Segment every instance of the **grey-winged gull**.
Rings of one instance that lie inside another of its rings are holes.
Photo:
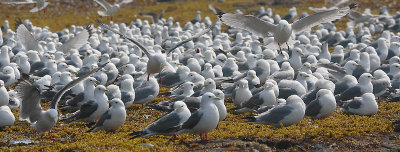
[[[107,89],[102,85],[100,85],[95,88],[94,93],[94,99],[92,99],[81,105],[81,106],[78,111],[73,114],[72,116],[67,118],[63,120],[69,123],[72,122],[76,122],[80,121],[85,122],[94,122],[100,118],[107,110],[109,106],[107,102],[108,101],[107,97],[105,93]]]
[[[116,98],[115,98],[110,101],[111,107],[101,116],[99,120],[95,125],[94,127],[87,131],[90,132],[94,132],[100,130],[112,131],[117,129],[123,125],[126,119],[126,112],[124,104],[120,99]]]
[[[207,133],[211,131],[217,127],[219,120],[219,114],[218,109],[214,103],[214,101],[216,101],[221,100],[209,91],[202,96],[200,108],[190,116],[188,120],[182,124],[181,128],[179,129],[178,133],[192,133],[199,134],[201,138],[201,141],[209,141]]]
[[[105,9],[105,11],[97,11],[98,15],[103,16],[109,16],[113,14],[119,9],[121,5],[127,4],[132,2],[134,0],[124,0],[119,3],[114,4],[112,5],[105,0],[93,0]]]
[[[317,94],[316,97],[316,99],[312,101],[308,104],[306,108],[305,115],[309,116],[313,118],[318,118],[316,119],[324,118],[329,116],[335,111],[336,107],[336,102],[335,98],[333,94],[330,90],[324,89],[320,89]]]
[[[356,97],[352,100],[349,102],[344,104],[343,106],[343,110],[350,113],[360,115],[371,115],[375,114],[378,110],[378,105],[375,99],[375,96],[371,93],[365,93],[360,97]]]
[[[237,106],[239,106],[244,102],[249,100],[252,96],[252,94],[250,90],[249,89],[247,80],[243,79],[240,79],[237,85],[237,89],[235,89],[232,95],[232,99],[233,103]]]
[[[290,24],[285,20],[281,20],[277,26],[269,22],[264,21],[254,16],[250,15],[235,14],[219,12],[218,16],[224,23],[230,26],[246,30],[257,36],[264,38],[269,37],[274,37],[274,41],[280,49],[280,45],[285,43],[289,46],[287,43],[290,39],[292,33],[300,33],[307,30],[310,30],[311,27],[327,22],[339,19],[349,13],[351,9],[355,8],[356,4],[353,3],[347,7],[343,8],[339,8],[325,11],[313,14],[298,20],[291,24]]]
[[[11,109],[6,105],[4,106],[0,106],[0,127],[9,126],[13,125],[15,121],[15,118],[12,112],[11,113]]]
[[[133,103],[135,99],[135,91],[133,87],[133,84],[134,80],[132,79],[126,79],[122,81],[120,85],[121,89],[121,99],[123,102],[126,108],[130,107]]]
[[[258,123],[271,125],[275,127],[288,126],[299,123],[303,118],[305,114],[305,106],[303,102],[300,97],[296,95],[292,95],[291,97],[290,95],[286,101],[286,104],[281,106],[277,106],[271,109],[266,112],[262,113],[257,116],[255,116],[255,123]]]
[[[0,106],[4,106],[8,105],[9,101],[9,95],[6,88],[5,87],[4,83],[1,79],[0,82],[0,97],[1,95],[0,102]]]
[[[364,94],[367,93],[372,93],[373,91],[373,87],[372,82],[371,84],[372,79],[377,79],[368,73],[365,73],[361,75],[358,81],[359,82],[357,85],[350,88],[349,88],[340,94],[336,95],[336,100],[338,100],[343,101],[352,99],[355,97],[359,97]]]
[[[276,99],[277,97],[275,96],[274,87],[275,85],[271,82],[266,82],[264,85],[264,90],[254,95],[248,100],[242,103],[241,106],[242,108],[237,111],[244,111],[255,110],[263,106],[270,106],[275,105]]]
[[[214,103],[216,106],[218,110],[219,114],[219,121],[221,121],[225,119],[227,115],[227,111],[226,107],[224,103],[224,94],[221,90],[217,89],[213,91],[213,93],[216,97],[220,99],[220,100],[215,101],[215,103]]]
[[[174,111],[163,116],[158,119],[154,122],[149,125],[144,129],[143,130],[134,132],[129,135],[133,136],[135,136],[131,138],[144,137],[155,135],[174,135],[179,128],[180,128],[182,124],[188,120],[191,115],[191,114],[185,103],[184,104],[182,101],[178,101],[174,103],[173,107]]]

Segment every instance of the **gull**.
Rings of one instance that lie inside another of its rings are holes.
[[[7,87],[11,85],[17,81],[15,77],[14,70],[11,66],[8,66],[4,67],[1,74],[0,75],[0,80],[3,80],[4,82],[5,87]]]
[[[305,115],[310,116],[310,117],[320,119],[325,118],[329,116],[335,111],[336,107],[336,102],[335,98],[333,94],[330,90],[324,89],[320,89],[317,94],[316,97],[316,99],[312,101],[308,104],[306,108]]]
[[[165,12],[165,10],[161,10],[163,11],[158,15],[157,13],[149,12],[148,13],[144,12],[140,12],[139,15],[146,17],[151,17],[152,21],[152,23],[156,23],[154,24],[160,23],[160,21],[162,21],[163,16]]]
[[[339,19],[349,13],[351,9],[355,8],[356,4],[353,3],[347,7],[324,11],[312,14],[308,16],[298,20],[290,24],[285,20],[280,20],[278,25],[275,25],[269,22],[264,21],[256,17],[251,15],[247,15],[227,13],[220,12],[216,15],[226,24],[233,27],[246,30],[253,34],[262,38],[274,37],[274,41],[277,45],[281,51],[280,45],[286,43],[289,51],[289,46],[288,42],[293,44],[290,39],[292,33],[297,34],[310,29],[314,26],[324,23],[332,21]]]
[[[371,115],[375,114],[378,110],[378,106],[376,100],[375,101],[375,96],[371,93],[365,93],[360,97],[356,97],[352,100],[351,101],[344,104],[343,106],[343,110],[350,113],[360,115]]]
[[[8,105],[9,101],[9,95],[6,88],[5,87],[4,81],[2,80],[0,80],[0,98],[1,96],[0,101],[0,106],[4,106]]]
[[[90,122],[88,123],[94,122],[100,118],[107,110],[109,106],[107,102],[108,101],[107,97],[105,93],[107,89],[102,85],[100,85],[95,88],[94,93],[94,99],[92,99],[81,105],[78,111],[73,114],[72,116],[65,119],[62,121],[67,121],[67,123],[80,121],[83,122]]]
[[[227,111],[226,107],[224,103],[224,94],[221,90],[217,89],[213,91],[213,93],[216,97],[220,99],[220,100],[215,101],[215,103],[214,103],[216,106],[218,110],[219,114],[219,121],[221,121],[225,119],[227,115]]]
[[[10,90],[9,92],[8,90],[9,100],[8,106],[9,106],[11,110],[15,110],[15,109],[19,108],[20,104],[20,100],[17,96],[17,92],[14,90]]]
[[[40,92],[38,88],[33,83],[28,80],[24,80],[17,84],[15,88],[19,97],[22,99],[21,103],[20,116],[20,120],[26,120],[31,123],[32,126],[38,133],[43,135],[43,133],[48,132],[51,139],[50,131],[55,124],[56,124],[58,120],[58,116],[57,107],[59,101],[65,92],[72,88],[79,83],[105,66],[103,65],[96,69],[95,69],[88,73],[71,82],[65,86],[59,91],[56,94],[51,101],[50,107],[47,111],[42,110],[40,103]]]
[[[207,92],[201,97],[201,101],[200,108],[190,116],[186,122],[184,122],[178,132],[179,133],[192,133],[199,134],[201,138],[201,141],[209,141],[207,134],[209,132],[216,128],[218,124],[219,120],[219,112],[217,106],[213,103],[216,101],[221,100],[220,98],[216,97],[213,93],[209,92]]]
[[[295,95],[292,95],[288,97],[288,98],[285,105],[277,106],[269,110],[254,117],[255,124],[256,123],[258,123],[271,125],[275,127],[288,126],[299,123],[303,118],[305,114],[305,106],[303,102],[299,96]]]
[[[376,78],[372,76],[372,75],[368,73],[363,73],[358,80],[359,83],[356,85],[352,87],[347,89],[343,92],[340,94],[336,95],[336,100],[344,101],[347,100],[353,99],[354,97],[358,97],[366,93],[372,93],[373,91],[373,86],[371,82],[374,78],[374,81]]]
[[[134,0],[123,0],[123,1],[119,3],[114,3],[116,4],[112,5],[105,0],[93,0],[105,9],[105,11],[97,11],[98,15],[103,16],[109,16],[113,14],[119,9],[121,5],[130,3]]]
[[[135,91],[133,87],[134,79],[126,79],[120,82],[122,83],[120,84],[121,88],[121,99],[126,107],[128,108],[129,107],[132,105],[135,99]]]
[[[16,30],[17,32],[18,42],[20,42],[27,52],[28,51],[33,50],[40,52],[44,50],[39,46],[39,42],[38,41],[26,27],[24,24],[20,24]],[[91,25],[90,25],[86,27],[87,28],[74,36],[76,37],[71,38],[66,42],[57,48],[58,51],[62,51],[65,54],[71,50],[72,49],[78,49],[84,45],[85,44],[86,44],[91,32]]]
[[[35,0],[37,1],[31,0],[17,0],[13,1],[5,1],[0,3],[7,4],[29,4],[36,3],[36,6],[32,9],[29,11],[32,13],[37,12],[45,8],[46,8],[49,3],[45,0]]]
[[[94,127],[87,131],[88,132],[95,132],[99,130],[102,130],[111,131],[115,130],[123,125],[126,119],[126,112],[124,104],[120,99],[116,98],[110,101],[111,107],[101,116],[99,120],[95,125]]]
[[[275,85],[271,82],[266,82],[264,85],[264,90],[254,95],[248,100],[242,103],[241,105],[242,109],[237,110],[240,111],[246,111],[250,109],[253,110],[257,109],[260,107],[266,106],[270,106],[275,105],[276,99],[277,97],[275,96],[274,87]]]
[[[235,105],[239,106],[246,101],[248,101],[252,96],[252,94],[250,90],[249,91],[248,82],[246,79],[240,79],[238,83],[238,88],[235,90],[234,91],[232,95],[232,100]]]
[[[12,112],[11,113],[11,109],[6,105],[4,106],[0,106],[0,127],[9,126],[13,125],[15,121],[15,118]]]
[[[191,115],[191,114],[185,103],[181,101],[178,101],[173,104],[173,111],[161,117],[154,122],[147,126],[145,129],[131,133],[130,135],[134,137],[131,138],[145,137],[155,135],[165,135],[170,136],[175,134],[177,130],[181,127],[182,124],[188,120]]]

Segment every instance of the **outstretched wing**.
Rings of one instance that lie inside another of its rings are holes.
[[[266,21],[264,21],[256,17],[251,15],[247,15],[237,14],[225,13],[227,14],[222,14],[220,18],[226,25],[231,26],[237,28],[246,30],[260,37],[270,37],[272,32],[276,29],[276,25],[270,23]]]
[[[57,48],[58,51],[62,51],[63,53],[67,53],[69,50],[74,49],[78,49],[83,46],[83,45],[87,43],[87,39],[88,40],[90,35],[89,31],[91,30],[91,25],[88,25],[85,30],[81,31],[80,33],[76,34],[76,36],[70,39],[64,44]]]
[[[213,24],[211,25],[206,29],[202,31],[187,39],[183,40],[182,41],[178,43],[174,46],[167,50],[166,52],[167,56],[171,51],[184,44],[190,41],[203,35],[209,32],[215,25],[216,24]]]
[[[147,49],[142,44],[135,40],[131,38],[124,34],[120,33],[120,32],[113,29],[106,25],[102,22],[100,20],[96,20],[97,23],[101,25],[100,26],[110,31],[119,35],[128,40],[132,42],[136,45],[145,53],[147,57],[150,57],[151,56]]]
[[[16,92],[17,90],[17,95],[22,99],[21,103],[20,114],[20,120],[27,120],[30,122],[34,122],[38,120],[40,115],[41,110],[40,99],[40,93],[39,89],[28,80],[24,80],[22,81],[16,85],[15,90]]]
[[[29,31],[25,26],[24,24],[20,24],[17,29],[17,34],[18,40],[23,46],[26,50],[26,51],[33,50],[39,51],[40,50],[39,43]]]
[[[60,100],[64,93],[68,91],[68,90],[72,88],[87,78],[98,71],[104,67],[108,64],[108,62],[104,64],[95,69],[94,69],[88,73],[87,73],[79,78],[72,81],[66,85],[58,92],[57,93],[53,98],[51,102],[51,108],[53,109],[57,109],[57,105],[59,100]]]
[[[351,9],[356,7],[356,4],[352,4],[347,7],[338,9],[329,10],[321,12],[315,13],[306,17],[303,18],[296,21],[292,24],[292,30],[296,33],[301,33],[301,32],[309,29],[314,26],[319,25],[319,24],[329,22],[341,18],[347,14],[351,11]]]

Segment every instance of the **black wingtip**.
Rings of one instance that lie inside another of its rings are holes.
[[[17,17],[15,21],[14,27],[16,31],[19,26],[20,25],[24,23],[22,22],[21,18]],[[7,31],[2,31],[5,32]]]
[[[256,120],[257,119],[253,116],[248,116],[243,118],[243,119],[246,119],[246,122],[255,122]]]
[[[357,3],[353,3],[348,6],[350,7],[348,8],[353,9],[357,7]]]
[[[92,36],[94,32],[94,28],[93,27],[90,23],[89,25],[87,25],[85,29],[88,31],[89,35],[90,38]]]

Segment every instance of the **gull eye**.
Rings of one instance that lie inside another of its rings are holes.
[[[211,96],[208,97],[211,98]]]

